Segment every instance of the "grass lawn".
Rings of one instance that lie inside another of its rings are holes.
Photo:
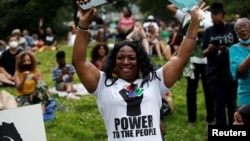
[[[58,97],[55,95],[51,95],[56,99],[58,104],[62,105],[66,109],[56,111],[56,119],[45,123],[46,132],[48,141],[107,141],[106,133],[103,120],[99,113],[94,96],[88,95],[83,96],[77,101],[67,99],[63,97]],[[204,141],[207,135],[206,131],[205,112],[205,105],[204,101],[203,92],[201,88],[201,84],[199,84],[197,102],[197,107],[198,111],[197,116],[197,120],[196,124],[192,126],[188,126],[187,122],[186,99],[185,93],[186,87],[186,79],[182,77],[177,82],[173,88],[172,92],[174,100],[174,111],[166,116],[165,125],[167,130],[167,134],[165,137],[167,141]],[[36,55],[37,59],[42,63],[37,67],[42,71],[43,77],[49,86],[49,88],[54,87],[51,75],[53,69],[56,65],[55,52],[51,51],[45,51]],[[65,46],[61,45],[59,48],[66,51],[67,63],[71,63],[72,48]],[[15,88],[1,88],[0,89],[5,89],[9,92],[15,95],[16,93]],[[155,64],[161,64],[165,61],[157,61],[154,55]],[[75,79],[75,83],[79,83],[79,80],[76,74]],[[89,51],[92,49],[89,47]]]

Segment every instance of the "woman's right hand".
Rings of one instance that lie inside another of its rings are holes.
[[[216,50],[216,46],[212,45],[214,44],[209,44],[207,49],[208,49],[209,52],[214,52]]]
[[[80,8],[80,4],[86,3],[92,0],[77,0],[76,3],[78,7],[80,13],[79,17],[79,21],[78,26],[82,27],[83,28],[88,28],[92,17],[93,15],[93,13],[95,9],[96,8],[92,7],[88,10],[83,10]]]
[[[7,73],[6,78],[13,81],[14,79],[14,77],[8,74]]]
[[[67,68],[66,67],[62,69],[62,74],[69,74],[69,72]]]
[[[22,73],[23,75],[24,80],[27,79],[27,78],[30,73],[29,71],[25,71]]]

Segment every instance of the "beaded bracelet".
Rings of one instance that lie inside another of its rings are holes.
[[[89,32],[89,28],[82,28],[84,27],[77,26],[77,30],[85,31]]]
[[[190,38],[188,39],[196,40],[197,36],[193,36],[193,35],[188,34],[184,37]]]

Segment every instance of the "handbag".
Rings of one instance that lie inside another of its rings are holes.
[[[1,90],[0,93],[0,110],[13,108],[17,108],[17,104],[15,98],[15,97],[5,90]]]

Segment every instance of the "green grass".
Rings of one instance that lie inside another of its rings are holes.
[[[47,138],[48,141],[107,141],[106,133],[103,120],[99,113],[94,96],[90,95],[86,95],[81,97],[81,99],[77,101],[69,100],[63,97],[59,97],[52,95],[57,101],[57,103],[68,109],[61,111],[56,111],[56,119],[45,123],[45,126]],[[174,111],[166,116],[165,125],[167,130],[167,134],[165,137],[167,141],[204,141],[207,136],[206,130],[205,113],[205,106],[204,101],[203,92],[201,88],[201,84],[199,84],[197,102],[197,106],[198,111],[197,116],[197,123],[193,126],[188,126],[187,122],[186,101],[185,90],[186,92],[186,79],[182,77],[176,83],[172,90],[174,101]],[[37,59],[41,62],[41,65],[37,65],[42,72],[44,80],[46,81],[49,87],[54,87],[51,75],[52,70],[56,65],[55,52],[51,51],[45,51],[36,55]],[[65,50],[67,54],[66,59],[68,63],[71,63],[72,48],[65,46],[61,45],[59,49]],[[1,89],[5,89],[14,95],[16,94],[15,88],[0,88]],[[155,64],[163,64],[165,61],[158,61],[154,55]],[[75,76],[75,83],[79,83],[79,80],[77,76]]]

